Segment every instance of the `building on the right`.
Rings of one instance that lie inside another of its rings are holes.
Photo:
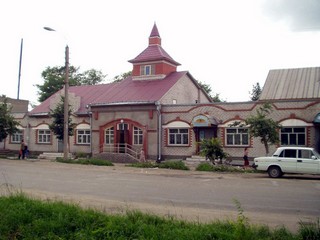
[[[182,156],[188,152],[188,154],[198,153],[199,149],[196,144],[204,138],[217,137],[221,139],[225,150],[232,158],[241,158],[242,148],[249,147],[251,157],[265,155],[265,149],[259,138],[251,138],[245,126],[237,127],[232,126],[235,121],[242,122],[249,116],[255,114],[257,109],[267,102],[271,104],[273,108],[272,113],[268,116],[281,125],[282,127],[279,133],[280,141],[278,145],[270,146],[270,155],[278,146],[298,146],[313,147],[319,151],[320,149],[320,67],[305,68],[270,70],[258,101],[250,102],[227,102],[189,105],[166,105],[162,106],[163,112],[163,126],[164,131],[163,144],[163,156],[171,156],[180,152]],[[190,139],[189,146],[184,147],[172,144],[170,142],[170,132],[174,127],[192,129]],[[189,148],[193,146],[196,148]]]

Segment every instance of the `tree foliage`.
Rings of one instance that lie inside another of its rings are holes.
[[[57,139],[62,140],[64,139],[64,97],[61,97],[61,101],[57,104],[56,108],[52,110],[50,110],[50,115],[53,120],[53,122],[49,125],[49,129],[55,134]],[[68,135],[71,136],[73,135],[73,131],[74,125],[72,122],[70,115],[71,115],[71,110],[69,105],[69,112],[68,117],[69,115],[68,122]]]
[[[256,85],[253,85],[252,91],[250,93],[251,96],[250,97],[251,101],[255,101],[259,100],[262,90],[259,83],[257,81]]]
[[[132,71],[128,71],[128,72],[123,73],[114,77],[113,80],[113,82],[120,82],[125,79],[129,76],[133,75],[132,74]]]
[[[65,67],[60,67],[47,67],[41,74],[44,81],[43,85],[37,84],[36,87],[38,88],[39,102],[42,102],[58,91],[63,88],[65,80]],[[93,69],[88,70],[83,72],[79,72],[79,68],[73,66],[69,66],[69,86],[90,85],[95,85],[100,83],[104,80],[106,76],[100,71]]]
[[[227,156],[227,155],[224,151],[220,139],[216,138],[212,138],[210,139],[203,139],[199,144],[201,150],[200,151],[200,155],[204,156],[208,159],[214,164],[216,159],[220,161],[221,162],[223,158],[226,158]]]
[[[213,95],[212,90],[210,85],[197,80],[197,82],[202,89],[206,92],[213,102],[222,102],[222,100],[220,98],[220,94],[216,93],[217,94]]]
[[[249,128],[249,132],[251,136],[260,138],[261,143],[263,143],[265,147],[266,153],[267,156],[269,153],[269,144],[274,145],[272,144],[277,144],[279,141],[279,134],[278,130],[281,129],[281,125],[280,125],[272,119],[267,117],[270,115],[272,111],[272,105],[269,103],[265,103],[258,109],[256,115],[252,115],[248,117],[245,119],[245,123],[248,127]]]
[[[8,104],[7,99],[5,96],[3,99],[3,102],[0,103],[0,142],[7,138],[8,135],[11,135],[19,131],[19,130],[17,127],[19,124],[10,113],[11,109]]]

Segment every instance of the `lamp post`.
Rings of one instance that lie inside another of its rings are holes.
[[[68,96],[69,82],[69,49],[68,45],[66,45],[65,50],[65,72],[64,91],[64,121],[63,136],[64,156],[64,160],[67,160],[68,158],[69,150],[68,152],[69,132],[69,101]],[[57,31],[49,27],[44,27],[45,30],[50,31]]]

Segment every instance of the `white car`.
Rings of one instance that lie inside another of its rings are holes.
[[[318,152],[314,148],[302,147],[279,147],[272,156],[266,157],[260,157],[254,158],[254,167],[258,170],[267,171],[270,177],[274,178],[281,177],[285,173],[315,174],[320,174],[320,156]]]

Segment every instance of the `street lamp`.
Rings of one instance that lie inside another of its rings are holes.
[[[64,91],[65,89],[64,98],[64,123],[63,136],[64,156],[64,160],[67,160],[68,158],[69,150],[68,152],[69,132],[69,102],[68,98],[69,80],[69,49],[68,45],[66,45],[65,50],[65,74]],[[44,27],[45,30],[50,31],[57,31],[49,27]]]

